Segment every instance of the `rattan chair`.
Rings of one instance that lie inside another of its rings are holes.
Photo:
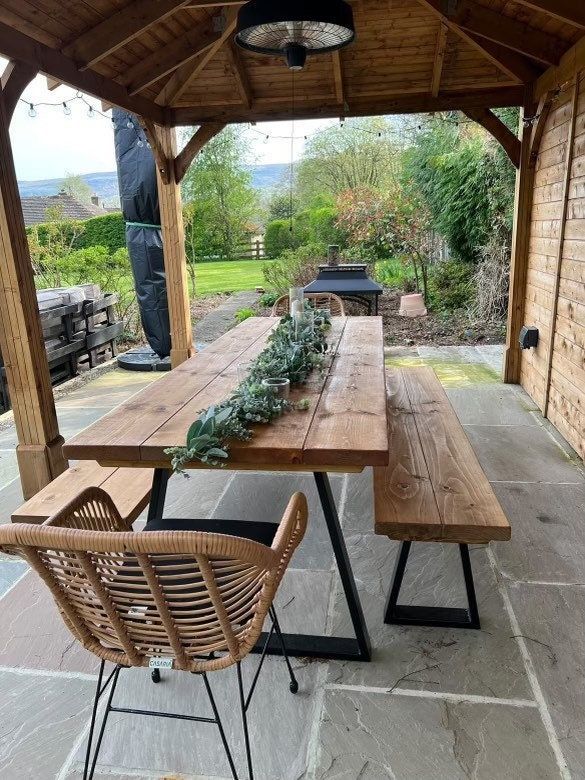
[[[304,298],[311,303],[312,306],[317,309],[325,309],[330,310],[332,316],[346,317],[343,300],[337,295],[333,293],[305,293]],[[277,316],[281,317],[289,313],[290,309],[290,300],[288,295],[279,298],[275,303],[272,310],[272,316]]]
[[[17,524],[0,526],[0,549],[23,557],[47,584],[67,626],[84,647],[101,659],[87,748],[84,780],[93,776],[110,711],[169,717],[216,724],[234,777],[238,776],[206,673],[236,666],[249,776],[253,778],[247,711],[270,640],[275,631],[289,670],[291,692],[298,689],[272,602],[294,551],[304,536],[307,522],[307,503],[303,494],[294,494],[275,533],[271,547],[246,538],[213,533],[171,531],[133,532],[126,527],[109,495],[99,488],[89,488],[43,525]],[[201,675],[214,715],[214,719],[129,709],[113,705],[113,697],[122,667],[170,668]],[[251,688],[245,695],[242,682],[241,661],[257,646],[266,618],[271,625]],[[107,701],[92,760],[92,750],[99,701],[108,688]],[[105,662],[114,663],[114,669],[104,682]]]

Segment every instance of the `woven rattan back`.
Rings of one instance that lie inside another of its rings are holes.
[[[196,672],[225,668],[242,659],[255,645],[274,596],[292,555],[304,535],[307,521],[307,503],[302,493],[292,496],[271,548],[252,541],[224,535],[193,532],[131,532],[115,530],[122,521],[109,495],[97,488],[90,488],[43,525],[15,524],[0,527],[0,549],[19,554],[31,564],[50,589],[68,627],[87,649],[104,659],[127,666],[147,666],[153,657],[171,658],[175,668]]]
[[[343,300],[337,295],[333,293],[305,293],[304,298],[309,301],[313,308],[329,310],[332,316],[345,316],[345,310]],[[289,296],[283,296],[275,302],[272,311],[272,316],[283,316],[289,313],[290,309],[290,301]]]

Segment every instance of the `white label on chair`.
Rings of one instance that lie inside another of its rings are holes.
[[[174,659],[166,658],[156,657],[149,660],[149,668],[154,669],[173,669],[174,663]]]

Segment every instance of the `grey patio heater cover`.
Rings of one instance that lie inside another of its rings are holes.
[[[152,349],[160,358],[170,356],[171,342],[165,271],[155,163],[152,152],[136,117],[115,107],[112,115],[120,197],[123,216],[126,223],[126,238],[144,333]]]

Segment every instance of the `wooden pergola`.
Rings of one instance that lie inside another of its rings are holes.
[[[519,171],[505,381],[521,382],[583,456],[585,423],[585,297],[582,292],[585,270],[585,181],[580,175],[585,155],[585,101],[578,74],[585,65],[585,4],[576,0],[353,0],[357,34],[356,43],[342,52],[311,58],[304,71],[296,76],[296,118],[342,117],[461,110],[496,136]],[[0,0],[0,54],[10,60],[1,80],[0,119],[0,346],[5,362],[19,440],[18,458],[24,495],[29,498],[66,468],[40,326],[33,278],[9,137],[9,122],[24,88],[39,73],[46,75],[50,87],[66,84],[138,115],[148,132],[157,161],[172,337],[172,363],[176,366],[193,353],[179,182],[198,150],[227,124],[285,119],[291,117],[291,77],[282,60],[243,52],[233,43],[239,0]],[[541,329],[541,344],[529,357],[523,357],[516,341],[526,316]],[[523,106],[525,119],[520,139],[511,133],[490,109],[506,106]],[[199,128],[184,150],[177,155],[174,127],[193,124]],[[567,246],[572,277],[566,278]]]

